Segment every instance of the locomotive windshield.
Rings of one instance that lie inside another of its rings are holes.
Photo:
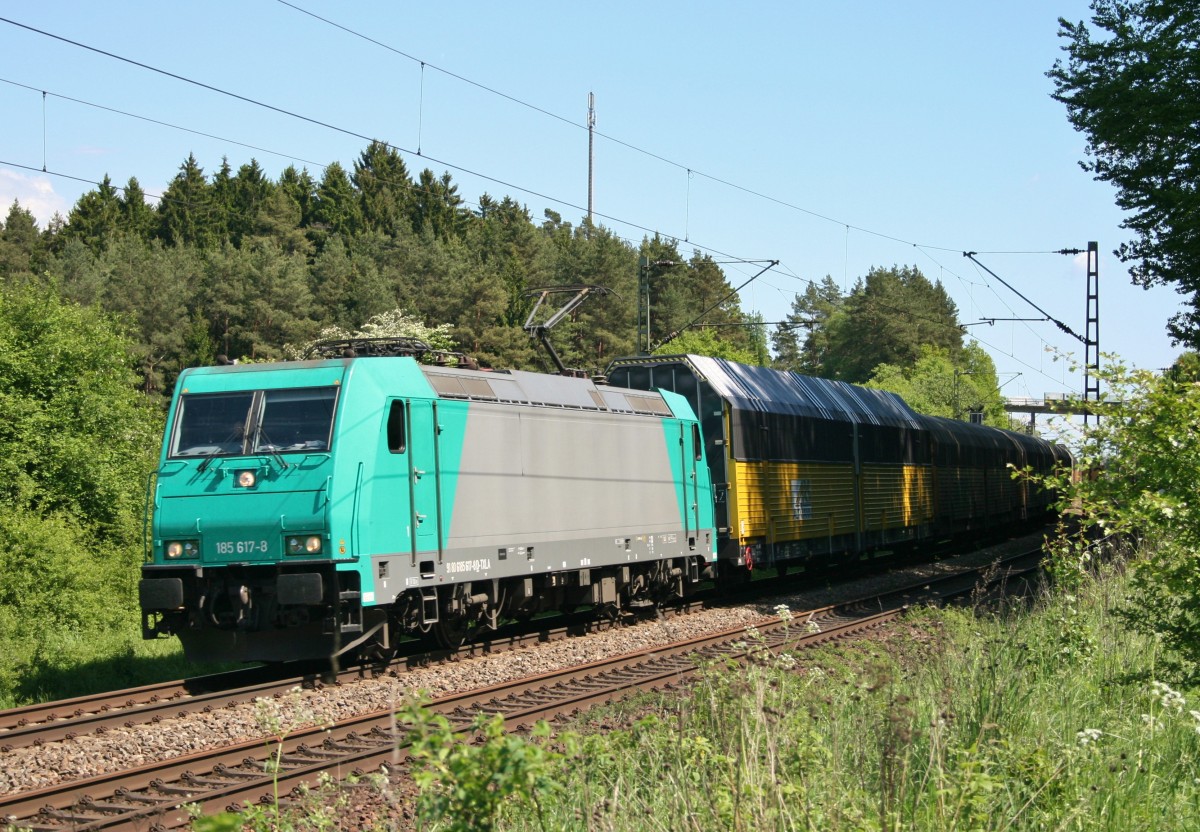
[[[190,457],[314,451],[323,451],[329,448],[337,388],[329,387],[185,395],[181,397],[170,453],[170,457]]]

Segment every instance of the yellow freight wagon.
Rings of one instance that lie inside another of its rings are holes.
[[[893,393],[701,356],[686,355],[619,359],[608,368],[612,382],[636,388],[673,390],[688,399],[700,418],[716,492],[719,559],[725,569],[744,569],[861,552],[925,538],[933,533],[936,487],[929,440],[920,417]]]

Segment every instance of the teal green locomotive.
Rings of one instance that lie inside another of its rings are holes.
[[[388,652],[404,636],[430,636],[445,644],[458,644],[473,631],[547,610],[592,606],[611,614],[655,605],[685,595],[717,557],[712,487],[697,419],[686,399],[671,392],[622,389],[582,379],[515,371],[499,372],[419,363],[424,345],[395,340],[342,345],[345,356],[304,361],[194,368],[179,377],[151,497],[149,550],[140,585],[144,637],[178,636],[190,660],[273,661]]]

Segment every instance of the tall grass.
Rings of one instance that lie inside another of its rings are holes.
[[[590,715],[576,727],[584,736],[564,757],[559,787],[541,796],[541,817],[509,812],[503,829],[688,830],[1063,830],[1195,829],[1200,822],[1200,695],[1160,677],[1159,645],[1124,629],[1112,613],[1124,594],[1125,578],[1112,570],[1100,579],[1083,581],[1072,594],[1042,597],[1029,610],[923,610],[885,637],[789,656],[762,653],[750,666],[709,666],[687,696],[653,696]]]
[[[14,649],[0,650],[0,708],[56,700],[210,673],[236,666],[232,664],[197,664],[186,661],[177,638],[142,641],[136,609],[122,626],[110,629],[72,629],[61,627],[43,629],[36,640],[16,640],[0,643]]]

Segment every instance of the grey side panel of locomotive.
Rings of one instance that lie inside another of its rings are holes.
[[[436,585],[451,582],[528,576],[550,572],[599,569],[700,553],[688,543],[698,530],[682,528],[676,478],[667,449],[667,437],[661,419],[599,411],[580,411],[474,402],[469,413],[455,498],[441,563],[433,552],[421,556],[420,578],[395,579],[415,574],[408,554],[386,555],[373,557],[377,603],[388,603],[407,587]]]
[[[675,473],[668,456],[663,424],[659,419],[600,412],[508,407],[475,402],[468,418],[452,523],[448,533],[447,560],[482,552],[498,555],[501,549],[536,546],[534,559],[512,564],[494,576],[625,563],[637,558],[665,556],[662,545],[684,546]],[[662,535],[674,535],[673,541],[662,541]],[[632,538],[627,552],[624,540]]]
[[[591,381],[514,371],[490,374],[446,368],[422,368],[442,399],[470,401],[458,472],[442,471],[454,489],[444,494],[444,545],[440,553],[374,555],[371,569],[377,580],[374,603],[388,603],[404,590],[453,582],[518,577],[578,570],[581,586],[590,582],[589,570],[703,553],[704,531],[684,527],[677,480],[688,472],[674,470],[663,420],[672,413],[658,393],[594,385]]]

